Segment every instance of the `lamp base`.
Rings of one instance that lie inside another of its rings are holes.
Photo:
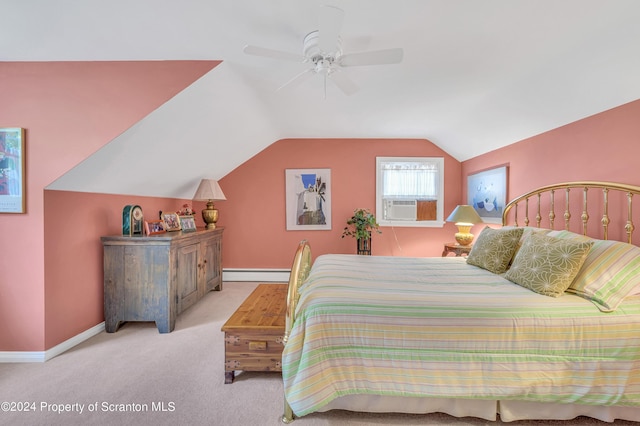
[[[458,231],[455,235],[456,242],[460,245],[467,246],[471,244],[474,238],[474,235],[470,233],[471,226],[465,224],[465,225],[459,223],[455,225],[457,225]]]
[[[202,210],[202,216],[205,223],[205,229],[216,229],[216,223],[218,219],[218,214],[219,216],[218,210],[213,208],[213,202],[209,201],[207,204],[207,208]]]
[[[463,246],[467,246],[471,244],[474,238],[474,235],[469,233],[456,233],[455,235],[455,239],[458,244]]]

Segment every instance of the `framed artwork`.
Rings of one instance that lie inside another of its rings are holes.
[[[162,219],[166,225],[165,228],[167,232],[175,231],[179,231],[181,228],[180,220],[179,217],[177,213],[163,213],[162,215]]]
[[[0,213],[26,213],[25,190],[25,151],[24,144],[25,140],[23,128],[0,128]]]
[[[147,235],[152,235],[164,233],[166,232],[165,225],[165,223],[161,220],[152,220],[148,221],[145,221],[145,230]]]
[[[286,224],[287,230],[331,230],[331,169],[286,169]]]
[[[471,174],[468,177],[467,188],[468,192],[467,197],[467,204],[472,205],[484,222],[500,224],[502,221],[502,214],[506,205],[507,189],[507,166],[502,166]]]
[[[180,225],[183,232],[195,232],[196,230],[196,226],[194,217],[190,215],[181,215],[183,216],[179,216]]]

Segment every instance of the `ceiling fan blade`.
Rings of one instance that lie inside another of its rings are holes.
[[[336,7],[325,5],[320,8],[318,32],[319,36],[318,41],[318,45],[322,53],[332,53],[337,50],[339,37],[344,17],[344,11]]]
[[[245,54],[287,60],[298,62],[304,62],[305,58],[301,55],[272,49],[249,45],[246,45],[243,50]]]
[[[387,64],[396,64],[401,62],[403,58],[403,48],[393,48],[389,49],[346,54],[340,58],[340,64],[343,66],[361,66]]]
[[[290,88],[295,87],[299,85],[304,81],[305,81],[314,74],[314,68],[309,68],[298,74],[277,89],[276,91],[279,91],[285,88]]]
[[[330,78],[334,83],[344,94],[348,96],[354,94],[359,90],[358,86],[350,79],[346,73],[337,70],[329,74]]]

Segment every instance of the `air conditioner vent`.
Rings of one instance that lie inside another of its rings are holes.
[[[384,219],[391,220],[404,220],[415,221],[417,217],[417,200],[385,200],[386,214]]]

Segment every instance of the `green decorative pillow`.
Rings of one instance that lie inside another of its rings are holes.
[[[584,242],[557,238],[544,235],[532,234],[524,242],[514,259],[510,269],[505,273],[504,278],[533,291],[551,297],[559,297],[569,288],[585,260],[594,241]]]
[[[497,229],[493,229],[489,227],[485,227],[478,237],[467,258],[467,263],[473,265],[483,268],[497,274],[504,273],[507,269],[521,238],[523,232],[523,228]]]
[[[514,251],[514,254],[509,264],[509,268],[513,260],[521,247],[523,242],[533,233],[538,234],[545,235],[551,232],[551,229],[542,228],[527,226],[522,226],[523,232],[521,237]],[[514,229],[514,226],[506,226],[501,229]]]
[[[567,291],[590,300],[603,312],[610,312],[615,310],[625,297],[633,292],[636,287],[640,285],[640,248],[627,243],[617,241],[595,240],[593,247],[590,251],[582,267]]]

